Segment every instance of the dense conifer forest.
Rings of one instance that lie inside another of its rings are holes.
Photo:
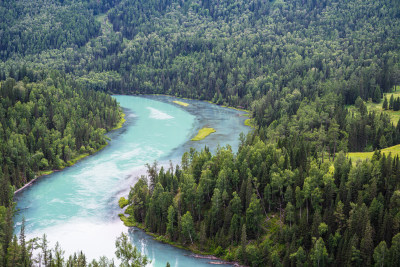
[[[220,148],[213,156],[208,150],[187,152],[183,155],[181,166],[168,169],[158,169],[156,164],[148,166],[149,173],[133,186],[126,202],[126,222],[140,226],[159,235],[161,240],[178,243],[250,266],[400,266],[400,166],[399,157],[376,152],[370,161],[353,162],[345,156],[347,152],[373,151],[400,144],[400,124],[391,120],[390,113],[368,110],[368,103],[380,103],[384,93],[392,92],[400,83],[400,2],[396,0],[247,0],[81,0],[5,0],[0,2],[0,179],[1,186],[0,202],[0,266],[28,266],[33,264],[24,238],[12,238],[13,191],[42,171],[61,168],[80,155],[92,153],[106,143],[104,133],[115,125],[121,115],[117,103],[106,93],[139,94],[159,93],[205,100],[220,104],[249,109],[254,125],[253,133],[241,137],[240,150],[236,154],[227,147]],[[383,100],[383,110],[399,111],[399,99],[394,97]],[[88,266],[83,254],[70,258],[70,266]],[[67,264],[53,258],[41,264],[56,266]],[[97,266],[111,264],[104,259]]]
[[[237,154],[233,153],[229,147],[220,148],[214,156],[206,149],[200,152],[192,150],[183,155],[181,168],[171,169],[158,169],[156,164],[149,166],[147,177],[142,177],[132,188],[128,197],[125,222],[129,225],[137,225],[160,235],[162,241],[183,243],[195,249],[211,253],[230,261],[237,261],[250,266],[341,266],[357,265],[398,266],[400,258],[400,190],[400,165],[398,157],[393,158],[376,152],[371,161],[365,161],[354,164],[341,151],[333,161],[322,162],[309,154],[304,143],[294,148],[263,143],[257,136],[250,135],[243,142]]]

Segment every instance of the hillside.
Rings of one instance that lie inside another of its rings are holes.
[[[32,178],[34,173],[67,165],[69,160],[82,154],[91,153],[104,143],[103,129],[111,129],[120,118],[117,105],[106,93],[135,94],[165,94],[211,101],[217,104],[250,110],[254,132],[241,138],[241,146],[237,154],[223,147],[213,156],[207,149],[183,154],[181,167],[171,171],[150,167],[148,179],[143,178],[130,190],[125,220],[158,234],[161,240],[172,242],[253,266],[399,266],[400,252],[400,166],[398,157],[384,152],[397,151],[400,141],[400,110],[382,108],[385,97],[400,96],[395,86],[400,86],[400,2],[396,0],[276,0],[272,1],[252,0],[81,0],[6,0],[0,2],[0,32],[1,129],[0,140],[2,199],[1,218],[2,251],[0,261],[10,266],[11,245],[12,199],[8,184],[19,186]],[[354,158],[370,157],[375,150],[382,150],[370,160],[351,165],[345,156],[347,152]],[[15,252],[22,246],[14,243]]]

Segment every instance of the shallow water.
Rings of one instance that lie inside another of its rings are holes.
[[[127,195],[130,187],[139,175],[145,174],[145,164],[157,160],[162,165],[167,165],[169,160],[178,163],[182,154],[193,147],[199,150],[206,145],[213,151],[220,145],[230,144],[235,152],[239,146],[239,132],[247,133],[250,129],[242,124],[245,118],[238,115],[242,112],[213,105],[205,102],[192,100],[181,100],[191,105],[185,107],[172,103],[175,98],[164,96],[138,96],[114,96],[124,109],[127,121],[122,128],[108,134],[111,139],[108,146],[101,151],[84,159],[73,166],[41,178],[31,186],[16,195],[17,207],[20,211],[15,218],[15,232],[18,233],[22,215],[26,220],[26,232],[28,237],[38,237],[46,233],[52,247],[57,240],[68,255],[82,249],[90,259],[104,255],[110,258],[114,257],[114,245],[116,237],[122,232],[128,232],[128,228],[121,223],[117,215],[121,212],[118,206],[118,197]],[[188,257],[189,252],[156,242],[152,238],[141,231],[130,229],[131,241],[152,260],[151,266],[165,266],[167,260],[174,266],[208,266],[207,260]],[[195,142],[189,141],[201,127],[214,127],[217,133],[212,134],[202,141]]]

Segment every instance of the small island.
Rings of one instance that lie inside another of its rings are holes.
[[[185,107],[189,106],[189,104],[181,101],[174,101],[172,102]]]
[[[203,128],[201,129],[200,129],[198,133],[195,137],[190,140],[193,141],[198,141],[202,140],[206,137],[212,133],[216,132],[217,131],[213,128]]]

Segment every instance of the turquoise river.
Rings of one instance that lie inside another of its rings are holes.
[[[109,133],[109,145],[102,150],[82,160],[73,166],[47,176],[41,177],[30,186],[16,194],[18,212],[15,219],[15,233],[18,233],[24,215],[26,222],[26,233],[28,238],[41,237],[45,232],[52,248],[57,240],[65,252],[66,256],[81,250],[91,259],[104,256],[115,259],[115,239],[123,232],[128,233],[133,244],[153,262],[148,266],[165,266],[167,261],[173,266],[209,266],[209,260],[193,258],[190,252],[159,243],[139,229],[125,227],[119,219],[118,215],[121,211],[118,206],[119,197],[127,195],[130,187],[134,184],[138,176],[146,173],[145,164],[157,160],[160,166],[164,165],[169,166],[170,159],[174,165],[179,163],[183,153],[193,147],[200,150],[206,145],[213,151],[219,146],[230,145],[235,152],[238,148],[240,132],[247,133],[250,129],[244,125],[243,112],[217,106],[202,101],[190,100],[182,100],[190,105],[186,107],[171,102],[178,99],[165,96],[123,96],[114,96],[124,109],[127,121],[122,128]],[[201,141],[195,142],[189,140],[203,127],[213,127],[217,131]]]

